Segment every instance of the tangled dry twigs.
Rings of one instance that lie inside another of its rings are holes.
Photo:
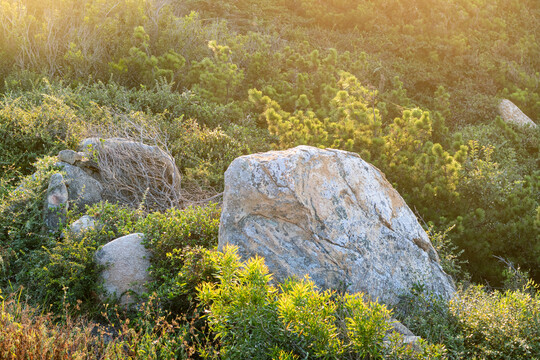
[[[146,145],[142,143],[125,139],[116,138],[104,140],[95,139],[91,142],[93,154],[97,159],[105,191],[105,197],[135,207],[143,202],[148,209],[160,209],[174,207],[184,207],[181,185],[181,175],[175,164],[174,158],[158,147]]]
[[[182,177],[176,165],[175,160],[168,149],[166,136],[159,131],[157,127],[149,126],[151,124],[139,124],[131,119],[123,117],[119,123],[107,129],[99,129],[100,136],[88,138],[82,142],[81,146],[86,153],[88,158],[93,159],[97,162],[102,183],[105,189],[103,196],[108,200],[125,204],[131,207],[138,207],[142,206],[148,210],[162,210],[173,207],[183,208],[192,204],[196,205],[218,200],[221,195],[193,188],[187,189],[182,189]],[[103,136],[115,136],[104,140]]]

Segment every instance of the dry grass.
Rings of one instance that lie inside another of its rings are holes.
[[[99,355],[105,344],[99,342],[96,337],[92,335],[93,324],[86,324],[82,321],[74,322],[68,317],[65,323],[55,324],[51,314],[42,314],[13,298],[1,302],[0,317],[0,359],[90,359],[99,359],[104,358]]]
[[[198,316],[189,319],[185,316],[170,320],[157,311],[152,299],[147,303],[142,304],[138,316],[133,323],[123,315],[113,311],[115,319],[111,320],[104,314],[109,325],[99,325],[80,319],[73,319],[67,311],[61,320],[50,314],[43,314],[13,296],[0,302],[0,360],[15,360],[30,359],[51,360],[84,359],[165,359],[180,358],[191,359],[196,358],[197,348],[207,342],[208,338],[204,335],[205,329],[197,329]]]

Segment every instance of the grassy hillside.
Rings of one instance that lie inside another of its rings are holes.
[[[220,281],[214,277],[219,258],[214,252],[219,215],[218,205],[151,213],[104,204],[82,211],[100,218],[108,226],[79,240],[43,230],[41,210],[48,179],[56,170],[52,157],[62,149],[74,149],[85,136],[133,136],[168,148],[183,175],[182,185],[195,196],[208,197],[223,191],[223,173],[234,158],[245,154],[306,144],[354,151],[381,169],[423,222],[440,254],[445,270],[464,284],[462,299],[477,300],[472,308],[459,301],[444,305],[418,289],[416,299],[403,299],[408,312],[393,312],[428,341],[420,358],[435,358],[445,351],[450,358],[539,358],[538,294],[527,278],[540,282],[540,130],[505,124],[497,115],[497,104],[503,97],[511,100],[537,124],[540,119],[540,3],[535,0],[379,0],[367,2],[348,0],[185,0],[52,0],[0,0],[0,286],[8,304],[24,305],[9,296],[19,290],[31,307],[44,307],[66,318],[64,306],[80,308],[72,314],[84,314],[103,324],[110,321],[96,297],[100,291],[92,256],[95,249],[116,237],[136,231],[152,234],[148,241],[154,251],[153,286],[158,305],[150,311],[162,311],[168,325],[126,313],[142,332],[119,341],[118,346],[150,346],[163,325],[177,342],[189,344],[173,356],[188,358],[190,353],[236,358],[255,345],[248,335],[256,333],[267,357],[279,359],[314,358],[407,358],[406,349],[380,350],[382,325],[360,341],[351,324],[377,324],[375,318],[388,310],[366,305],[373,313],[360,321],[349,305],[362,301],[320,292],[303,282],[281,286],[245,283],[237,291],[265,298],[262,309],[257,301],[242,308],[220,303]],[[310,328],[309,320],[280,308],[300,291],[314,308],[327,297],[333,299],[320,315],[328,327],[301,334],[293,326]],[[273,328],[239,334],[233,330],[254,319],[234,315],[260,312]],[[328,353],[316,347],[337,340],[344,352]],[[265,280],[264,268],[257,263],[238,265],[236,271],[249,267]],[[23,308],[7,307],[1,319],[17,319]],[[49,330],[54,322],[47,318],[41,324]],[[71,212],[67,222],[77,219],[82,213]],[[363,352],[368,343],[380,353]],[[431,306],[407,308],[424,301]],[[202,287],[203,281],[211,281],[214,287]],[[487,288],[468,287],[471,281]],[[429,318],[435,325],[428,325],[420,319]],[[208,308],[212,315],[198,318]],[[25,191],[14,190],[25,183]],[[172,226],[166,218],[178,220]]]

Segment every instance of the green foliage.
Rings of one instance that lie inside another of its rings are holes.
[[[209,306],[208,321],[211,329],[219,340],[221,345],[220,356],[224,359],[236,359],[269,358],[269,352],[275,343],[279,344],[279,339],[284,338],[276,309],[276,304],[274,296],[277,291],[275,287],[268,286],[270,276],[261,259],[254,259],[242,266],[239,257],[233,249],[229,249],[221,256],[217,255],[213,257],[217,271],[218,284],[205,283],[200,287],[199,296],[203,304]],[[274,341],[273,337],[278,337]]]
[[[540,357],[540,300],[538,295],[532,295],[523,291],[487,292],[479,286],[472,286],[450,302],[449,308],[453,316],[457,317],[460,329],[465,335],[466,357],[493,358],[501,359],[532,358]]]
[[[79,140],[88,132],[93,133],[98,129],[100,136],[133,136],[151,143],[158,142],[160,146],[169,148],[187,183],[206,189],[223,189],[223,173],[234,158],[252,152],[268,149],[267,132],[257,128],[247,119],[236,124],[224,124],[223,128],[218,127],[216,117],[226,119],[232,117],[230,110],[225,107],[204,102],[199,95],[189,91],[182,94],[175,93],[169,84],[163,83],[152,89],[128,89],[114,83],[104,84],[80,85],[74,88],[65,87],[62,83],[49,83],[45,79],[43,84],[38,84],[32,91],[25,91],[19,87],[14,87],[2,102],[6,105],[0,113],[0,132],[8,138],[0,147],[4,151],[0,157],[0,165],[4,170],[2,178],[6,185],[15,184],[21,172],[27,174],[35,157],[45,154],[54,154],[64,148],[75,148]],[[194,119],[184,117],[190,114]]]
[[[448,303],[435,295],[428,293],[420,283],[411,290],[411,295],[402,298],[395,310],[398,319],[415,334],[431,342],[444,344],[448,352],[449,359],[459,359],[464,358],[465,350],[465,335],[461,331],[458,323],[458,319],[450,311]]]
[[[162,213],[160,212],[151,213],[137,223],[136,229],[142,231],[144,230],[146,242],[155,254],[157,258],[164,258],[166,254],[174,249],[197,245],[205,247],[212,247],[217,245],[217,237],[219,224],[220,210],[215,203],[202,207],[189,207],[183,210],[173,209],[168,210]]]
[[[25,247],[20,250],[26,263],[19,265],[25,270],[15,273],[16,269],[10,269],[11,274],[15,274],[15,284],[23,286],[29,299],[35,304],[50,305],[55,312],[61,312],[62,308],[67,304],[74,306],[80,301],[82,305],[78,310],[91,313],[97,310],[99,302],[98,295],[101,291],[98,279],[101,268],[94,262],[94,256],[99,247],[117,238],[134,232],[134,227],[136,223],[143,215],[140,210],[134,210],[107,203],[99,203],[87,210],[87,214],[93,216],[100,225],[95,229],[87,231],[81,236],[75,236],[66,227],[60,237],[60,232],[54,234],[42,229],[47,236],[34,246],[24,243]],[[67,218],[68,223],[77,219],[82,214],[70,211]],[[38,216],[35,220],[40,227],[44,228],[42,216]],[[7,244],[14,246],[15,240],[10,239]],[[26,218],[24,214],[17,216],[22,220]],[[42,207],[43,200],[39,203]]]
[[[155,80],[163,78],[170,83],[174,81],[178,72],[185,65],[185,59],[173,50],[169,50],[164,54],[156,56],[151,53],[149,41],[150,39],[143,26],[139,26],[134,29],[134,39],[135,45],[129,51],[129,56],[121,58],[118,62],[109,64],[113,73],[117,74],[121,77],[128,78],[121,81],[133,87],[137,87],[140,85],[152,86]]]
[[[211,248],[217,244],[220,209],[215,204],[182,210],[171,209],[163,213],[158,212],[146,214],[140,209],[132,209],[104,202],[96,204],[86,210],[86,214],[92,216],[97,224],[96,228],[85,232],[80,236],[73,235],[67,228],[62,232],[51,233],[44,227],[42,209],[48,179],[56,170],[50,166],[54,159],[50,158],[37,163],[37,172],[23,180],[21,188],[10,193],[0,209],[2,275],[2,287],[23,285],[26,289],[25,293],[33,303],[50,304],[55,311],[60,311],[65,304],[76,304],[77,300],[83,302],[82,310],[93,313],[97,308],[100,289],[98,278],[100,270],[93,258],[99,247],[119,237],[138,232],[143,232],[147,243],[153,253],[151,276],[157,281],[151,286],[162,298],[167,308],[180,315],[195,307],[195,286],[201,282],[212,278],[212,268],[205,265],[205,248]],[[68,224],[82,215],[71,211],[67,218]]]
[[[283,359],[316,358],[320,359],[381,358],[386,355],[393,359],[409,358],[405,349],[400,347],[397,337],[391,347],[383,347],[383,340],[389,327],[390,311],[383,305],[365,300],[361,294],[352,295],[340,294],[330,291],[319,291],[309,279],[298,280],[290,279],[278,287],[271,283],[272,277],[261,258],[254,258],[242,263],[234,247],[227,247],[224,253],[215,252],[211,257],[217,270],[217,283],[204,283],[199,288],[199,295],[202,303],[208,307],[207,315],[210,328],[219,341],[219,347],[207,350],[207,353],[219,353],[222,359]],[[422,343],[414,358],[442,358],[444,351],[442,347]]]
[[[184,181],[198,183],[202,188],[221,190],[223,189],[224,172],[232,161],[237,157],[248,154],[252,147],[256,148],[262,145],[255,145],[254,138],[241,138],[241,136],[231,136],[225,131],[220,128],[210,129],[204,126],[200,126],[197,122],[192,120],[174,119],[169,132],[174,140],[171,143],[171,152],[175,158],[180,170],[185,176]]]
[[[304,350],[298,355],[308,355],[324,359],[335,358],[343,352],[343,345],[338,336],[337,320],[335,314],[337,310],[337,304],[330,300],[333,294],[329,291],[321,292],[317,291],[313,282],[306,280],[298,282],[293,280],[283,285],[282,293],[277,300],[277,312],[285,327],[287,340]],[[355,342],[360,339],[370,343],[377,341],[376,335],[368,334],[367,339],[362,339],[362,328],[366,324],[356,324],[358,319],[346,317],[347,328],[352,330],[350,335],[352,342],[361,345]],[[381,328],[378,332],[384,333],[385,329]]]
[[[152,252],[150,275],[154,280],[149,285],[149,292],[155,292],[163,308],[172,313],[178,315],[189,314],[194,311],[198,303],[196,296],[196,286],[205,281],[214,281],[214,264],[210,261],[211,249],[217,245],[220,210],[215,203],[202,207],[190,207],[182,211],[174,209],[161,213],[152,213],[137,224],[137,230],[145,232],[145,244]]]
[[[80,138],[83,127],[76,115],[75,111],[64,103],[63,99],[52,96],[43,95],[41,103],[37,105],[23,98],[8,98],[0,101],[0,136],[3,140],[0,144],[0,168],[13,167],[27,174],[31,168],[31,164],[44,155],[51,155],[61,149],[74,146]]]
[[[36,159],[73,147],[87,134],[118,136],[126,133],[159,143],[172,153],[182,173],[184,189],[215,193],[223,188],[223,172],[234,158],[249,153],[304,144],[353,150],[382,170],[414,210],[431,224],[430,233],[445,270],[461,278],[467,270],[473,279],[513,290],[507,293],[472,292],[464,297],[484,311],[496,313],[512,302],[512,313],[517,314],[536,297],[530,289],[520,298],[524,274],[540,279],[539,130],[519,128],[496,118],[496,105],[501,97],[510,99],[536,122],[540,113],[538,32],[539,1],[412,0],[406,4],[396,0],[359,1],[269,0],[188,1],[102,0],[49,2],[0,0],[0,138],[0,287],[25,285],[29,300],[51,304],[55,310],[82,298],[84,311],[91,308],[98,290],[92,254],[99,245],[130,232],[143,231],[155,252],[152,271],[158,306],[177,314],[196,313],[195,287],[202,281],[217,282],[212,292],[223,285],[214,276],[219,256],[204,248],[216,245],[218,208],[209,207],[149,214],[104,203],[86,210],[104,226],[78,239],[44,230],[42,219],[43,197],[54,159],[40,160],[36,174],[28,178]],[[207,358],[219,352],[279,359],[346,357],[437,358],[442,349],[421,342],[419,353],[391,338],[391,349],[381,350],[379,336],[385,312],[363,301],[316,290],[309,281],[293,281],[281,286],[266,284],[262,264],[253,261],[238,290],[253,303],[223,304],[223,313],[232,314],[219,330],[226,340],[222,347],[199,349]],[[426,297],[417,301],[428,313],[417,311],[413,323],[432,342],[444,341],[452,357],[504,358],[533,356],[536,332],[506,332],[505,325],[483,317],[483,313],[455,314],[437,300]],[[175,336],[182,331],[194,331],[188,326],[162,333],[141,317],[140,327],[124,328],[126,342],[114,342],[109,356],[154,357],[193,356],[194,348],[174,347],[187,338]],[[525,320],[503,314],[498,317],[518,329],[524,328]],[[504,268],[494,255],[516,265],[517,273]],[[242,318],[269,324],[267,329]],[[504,328],[503,333],[476,325]],[[241,324],[238,337],[231,324]],[[81,214],[69,213],[68,223]],[[254,288],[248,276],[260,282]]]
[[[172,314],[179,315],[190,314],[197,310],[198,301],[196,287],[205,282],[216,282],[214,275],[216,271],[214,265],[211,260],[211,251],[200,246],[192,247],[187,246],[183,248],[175,248],[166,254],[164,259],[160,259],[159,263],[153,265],[150,270],[150,274],[155,281],[150,284],[150,290],[156,294],[161,303],[161,307]]]
[[[27,292],[31,294],[33,302],[43,304],[51,304],[53,311],[60,312],[65,304],[77,304],[78,300],[82,305],[79,310],[87,312],[93,311],[99,300],[97,296],[100,291],[98,278],[101,268],[95,263],[94,256],[101,244],[88,232],[81,240],[69,235],[59,242],[52,241],[39,252],[36,257],[37,263],[33,264],[33,268],[28,277],[21,279],[21,283],[26,285]]]
[[[199,62],[194,62],[189,75],[194,90],[200,92],[202,96],[212,101],[220,103],[226,103],[236,97],[237,90],[244,78],[243,70],[239,69],[237,65],[231,62],[231,51],[229,47],[225,45],[219,45],[214,41],[210,41],[207,46],[213,51],[213,58],[205,58]]]
[[[383,141],[380,137],[381,122],[379,110],[369,106],[371,101],[377,94],[362,86],[354,76],[348,73],[342,72],[338,81],[339,91],[325,104],[320,107],[327,106],[329,117],[319,118],[315,112],[310,108],[308,97],[303,94],[297,100],[297,109],[292,114],[283,110],[279,104],[267,96],[263,96],[262,92],[255,90],[250,90],[250,100],[258,107],[263,109],[262,115],[266,120],[270,133],[280,137],[279,148],[285,148],[305,144],[327,147],[343,148],[350,151],[361,151],[369,158],[372,152],[377,153],[383,145]]]
[[[52,235],[44,228],[43,217],[42,213],[49,179],[57,171],[54,167],[55,158],[46,157],[35,163],[36,172],[23,178],[18,187],[5,195],[0,204],[0,256],[2,260],[0,288],[5,288],[11,282],[17,283],[19,279],[27,277],[31,268],[29,265],[34,263],[38,260],[36,257],[43,244],[48,242]]]
[[[464,251],[455,245],[448,236],[449,233],[455,226],[450,227],[443,231],[436,231],[432,223],[430,224],[427,232],[431,242],[438,254],[441,266],[445,272],[451,276],[454,280],[467,281],[470,279],[470,274],[463,268],[467,264],[467,260],[463,260],[461,257]]]
[[[449,358],[499,359],[538,358],[540,354],[539,340],[540,336],[540,304],[538,294],[529,290],[534,284],[529,283],[525,288],[505,291],[489,291],[480,286],[472,286],[465,290],[460,290],[457,296],[447,303],[442,300],[424,292],[422,288],[418,287],[412,296],[403,299],[398,308],[398,314],[404,324],[414,332],[430,341],[443,343],[447,347]]]

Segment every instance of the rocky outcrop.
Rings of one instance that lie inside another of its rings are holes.
[[[145,291],[145,285],[149,279],[147,271],[150,265],[149,257],[150,253],[144,246],[142,242],[144,238],[143,234],[137,233],[124,236],[110,242],[97,251],[95,257],[97,264],[106,266],[106,269],[100,274],[103,281],[104,288],[108,296],[119,298],[120,304],[125,305],[132,303],[135,298],[132,294],[139,294]]]
[[[62,169],[62,182],[68,193],[65,203],[65,208],[84,210],[85,206],[94,204],[104,200],[116,202],[129,206],[139,206],[143,201],[148,208],[159,209],[182,206],[181,187],[181,175],[175,164],[174,159],[157,146],[150,146],[139,142],[118,138],[107,139],[89,138],[81,142],[80,147],[82,151],[64,150],[59,152],[57,165]],[[55,218],[52,211],[45,211],[45,223],[52,230],[58,230],[59,218]],[[50,187],[58,191],[56,183]],[[55,207],[52,205],[46,205],[47,209]],[[56,181],[60,178],[56,176],[52,178]]]
[[[59,228],[60,223],[65,223],[66,219],[66,215],[68,208],[68,192],[63,175],[59,173],[51,175],[47,191],[44,210],[44,221],[47,227],[52,230],[55,230]]]
[[[533,120],[532,120],[519,109],[514,103],[507,99],[503,99],[499,104],[498,108],[500,116],[506,123],[510,123],[515,124],[519,126],[529,126],[535,128],[538,127]]]
[[[225,187],[219,237],[219,248],[223,249],[226,244],[236,245],[244,258],[261,255],[276,279],[282,280],[290,276],[303,277],[306,273],[321,288],[345,289],[350,292],[362,292],[387,304],[395,304],[400,294],[407,293],[415,283],[423,283],[427,289],[448,299],[454,294],[455,288],[451,278],[441,269],[436,251],[411,210],[381,172],[355,154],[343,151],[300,146],[294,149],[243,156],[234,160],[225,173]]]

